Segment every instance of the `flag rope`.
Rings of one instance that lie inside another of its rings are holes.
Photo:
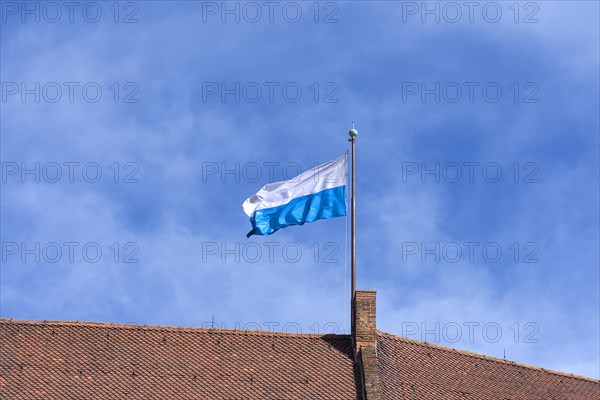
[[[345,220],[345,240],[344,263],[344,289],[343,298],[345,298],[344,303],[347,301],[348,283],[348,251],[349,249],[348,244],[350,232],[349,231],[349,213],[347,213]],[[348,315],[349,314],[345,313],[344,322],[344,327],[351,329],[350,325],[351,321],[348,321]],[[348,209],[348,191],[347,189],[346,194],[346,209]],[[346,152],[346,160],[348,157],[348,149]],[[352,307],[352,304],[349,305]]]

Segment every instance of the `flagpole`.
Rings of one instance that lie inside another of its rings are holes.
[[[355,305],[356,279],[356,218],[355,195],[355,144],[358,133],[354,126],[354,121],[352,124],[352,128],[349,132],[352,156],[351,173],[352,177],[351,200],[351,332],[354,337],[355,331]]]

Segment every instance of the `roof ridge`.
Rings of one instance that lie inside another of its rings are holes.
[[[457,349],[434,343],[425,342],[396,335],[378,330],[377,333],[380,335],[389,337],[394,339],[408,342],[422,346],[431,347],[472,357],[500,363],[508,365],[517,366],[521,367],[553,374],[570,378],[579,379],[589,381],[596,383],[600,383],[600,380],[584,376],[571,373],[553,370],[514,361],[486,355],[466,350]]]
[[[345,338],[351,336],[347,334],[315,333],[294,333],[260,330],[248,330],[220,328],[209,328],[185,326],[171,326],[139,324],[126,324],[99,322],[73,321],[39,320],[22,320],[10,318],[0,318],[0,324],[5,323],[46,326],[50,325],[55,326],[82,326],[104,328],[108,329],[151,330],[151,331],[192,332],[221,333],[230,334],[262,336],[285,337],[308,338],[335,337]]]

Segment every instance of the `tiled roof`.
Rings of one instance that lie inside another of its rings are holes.
[[[378,333],[378,359],[383,400],[409,399],[446,400],[559,400],[567,400],[600,399],[600,382],[593,379],[531,367],[508,361],[403,338],[383,333]]]
[[[356,400],[360,397],[359,380],[360,372],[354,368],[351,337],[347,335],[311,335],[213,329],[157,327],[70,322],[21,321],[0,319],[0,399],[117,400],[173,400],[215,399],[232,400]],[[512,362],[402,338],[379,332],[377,336],[377,350],[382,400],[438,400],[565,400],[600,399],[600,384],[597,380],[526,366]]]
[[[54,399],[93,400],[97,399],[158,400],[226,399],[237,400],[269,399],[302,400],[326,399],[331,400],[356,400],[358,395],[350,335],[296,335],[256,331],[246,332],[229,330],[138,326],[64,322],[14,321],[0,319],[0,400]]]

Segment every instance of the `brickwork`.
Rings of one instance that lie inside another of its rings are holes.
[[[357,360],[362,368],[363,393],[367,400],[381,400],[381,388],[379,376],[379,368],[377,358],[377,340],[376,315],[376,291],[357,291],[355,297],[355,352]]]

